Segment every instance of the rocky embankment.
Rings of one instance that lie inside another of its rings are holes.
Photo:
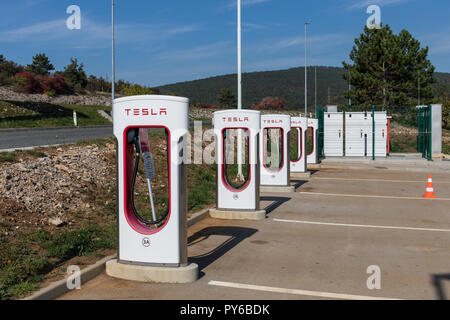
[[[114,195],[115,177],[114,158],[115,150],[113,144],[99,145],[69,146],[62,148],[45,149],[45,156],[39,158],[31,157],[20,159],[14,163],[0,163],[0,223],[9,226],[9,232],[22,228],[41,226],[52,226],[71,225],[80,220],[76,215],[82,214],[89,215],[96,211],[95,196],[98,193]]]
[[[30,102],[42,102],[56,104],[67,104],[82,105],[105,106],[111,106],[111,100],[110,96],[106,95],[59,95],[54,97],[50,97],[45,94],[29,94],[17,92],[13,90],[9,87],[4,86],[0,86],[0,100],[20,101],[23,102],[25,101]]]

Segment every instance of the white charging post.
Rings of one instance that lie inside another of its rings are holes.
[[[288,115],[270,114],[261,116],[261,133],[259,138],[260,146],[260,153],[261,192],[295,192],[295,187],[290,185],[290,167],[289,140],[291,128],[291,117]]]
[[[291,138],[292,140],[294,135],[292,133],[295,129],[296,133],[296,140],[294,145],[297,149],[296,155],[296,159],[291,159],[290,163],[290,167],[291,177],[296,178],[308,178],[312,175],[307,169],[307,158],[306,151],[307,153],[306,144],[307,129],[308,127],[307,122],[307,118],[303,117],[291,117]]]
[[[312,149],[313,149],[311,153],[307,155],[307,164],[317,164],[319,163],[318,150],[318,128],[319,126],[318,119],[314,119],[308,118],[308,129],[311,128],[312,130]]]
[[[213,121],[216,140],[217,185],[217,207],[209,212],[212,217],[223,219],[242,219],[259,220],[265,218],[265,210],[260,210],[260,198],[259,194],[260,180],[260,176],[258,156],[258,139],[260,131],[261,120],[261,116],[259,111],[240,109],[242,110],[228,110],[215,112]],[[237,159],[239,159],[239,155],[237,146],[241,143],[242,149],[241,157],[242,161],[242,172],[244,180],[238,179],[236,174],[238,169]],[[242,136],[242,140],[238,141],[238,136]]]
[[[182,283],[195,281],[198,276],[198,266],[187,262],[187,185],[186,166],[183,160],[184,145],[187,140],[189,115],[189,99],[180,97],[144,95],[114,99],[114,134],[117,140],[118,210],[118,259],[109,261],[106,267],[107,274],[114,277],[130,280],[151,282]],[[142,177],[144,191],[148,187],[149,199],[146,203],[152,213],[148,221],[138,212],[134,203],[135,185],[140,158],[144,164],[142,169],[146,171],[146,176]],[[161,175],[168,178],[168,200],[166,209],[156,217],[155,206],[157,200],[152,192],[152,180]],[[166,147],[154,145],[152,149],[152,131],[166,132]],[[167,158],[167,164],[163,168],[154,166],[153,158],[159,155],[163,152]],[[158,150],[158,155],[152,155],[150,150]]]

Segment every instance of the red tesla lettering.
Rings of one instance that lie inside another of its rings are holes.
[[[141,110],[137,109],[133,109],[133,114],[137,116],[138,114],[139,116],[139,111]]]
[[[167,109],[165,108],[161,108],[160,113],[160,115],[164,115],[162,114],[167,115]]]
[[[128,117],[129,115],[129,111],[132,109],[125,109],[125,110],[127,114]]]
[[[145,108],[146,109],[142,109],[142,115],[147,116],[149,115],[149,110]]]

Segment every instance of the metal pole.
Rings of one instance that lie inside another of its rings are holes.
[[[114,108],[115,90],[115,41],[114,22],[114,0],[112,0],[112,110],[111,115],[114,116]]]
[[[376,107],[372,106],[372,160],[375,160],[375,108]]]
[[[311,23],[305,22],[305,90],[304,96],[305,94],[305,118],[307,118],[307,25]]]
[[[351,106],[352,102],[350,95],[351,89],[351,79],[350,70],[348,71],[349,85],[349,106]]]
[[[238,73],[237,77],[238,79],[238,89],[237,87],[238,95],[238,109],[241,110],[242,108],[242,38],[241,15],[241,0],[238,0],[237,5],[237,16],[238,21],[237,23],[238,27],[237,34],[238,44],[237,42],[238,68]],[[238,129],[237,157],[238,167],[238,178],[243,180],[242,162],[242,130]]]
[[[317,109],[317,66],[315,66],[315,106]]]
[[[421,102],[420,91],[420,85],[421,87],[420,78],[420,71],[418,71],[418,105],[419,107]]]

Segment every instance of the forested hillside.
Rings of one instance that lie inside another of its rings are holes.
[[[243,103],[244,107],[248,107],[260,101],[265,97],[270,96],[282,98],[286,100],[286,107],[289,109],[304,109],[304,67],[284,70],[246,73],[243,74]],[[159,88],[162,94],[173,93],[190,98],[192,103],[218,104],[218,96],[222,88],[230,88],[236,95],[236,75],[231,74],[198,80],[178,83],[162,86]],[[317,67],[317,101],[319,105],[334,104],[343,104],[347,102],[343,97],[344,91],[349,89],[346,81],[342,79],[343,68],[333,67]],[[308,104],[312,111],[315,97],[314,72],[314,67],[308,67]],[[435,75],[440,84],[446,80],[450,84],[450,73],[436,73]]]

